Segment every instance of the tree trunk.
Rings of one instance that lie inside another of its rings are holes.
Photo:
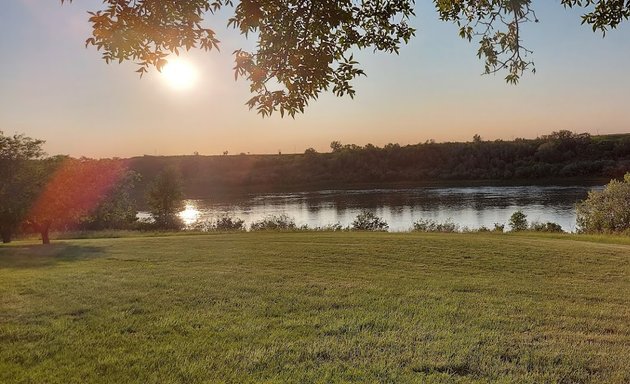
[[[3,229],[1,232],[0,230],[1,234],[2,242],[5,243],[10,243],[11,241],[11,235],[12,235],[11,231],[7,229]]]
[[[42,244],[50,244],[49,233],[49,231],[48,226],[41,230]]]
[[[41,236],[42,240],[42,244],[47,245],[45,244],[50,244],[50,240],[49,235],[50,224],[49,222],[45,222],[45,223],[39,225],[39,229]]]

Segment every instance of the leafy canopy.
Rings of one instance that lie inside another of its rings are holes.
[[[44,155],[42,147],[45,142],[18,134],[6,135],[0,130],[0,233],[4,242],[9,242],[14,232],[18,229],[19,225],[24,218],[30,205],[41,189],[41,168],[36,160],[41,159]]]
[[[2,176],[14,170],[8,166],[10,163],[41,158],[44,154],[42,147],[45,141],[27,137],[21,134],[6,135],[0,130],[0,171]]]
[[[351,80],[365,74],[353,56],[354,51],[366,49],[395,53],[414,36],[415,30],[407,24],[414,13],[415,0],[186,0],[103,0],[103,8],[90,13],[92,36],[87,39],[86,44],[97,48],[106,62],[131,60],[138,63],[140,76],[153,66],[159,70],[166,64],[168,55],[195,48],[208,51],[220,48],[216,30],[205,25],[206,17],[228,7],[234,11],[227,25],[257,40],[254,51],[235,50],[235,78],[244,77],[249,83],[253,96],[246,104],[266,117],[276,111],[292,116],[303,111],[309,102],[328,89],[338,96],[355,96]],[[506,82],[516,83],[527,70],[535,71],[530,51],[523,44],[520,32],[523,24],[538,21],[531,0],[433,0],[440,19],[456,23],[462,38],[479,41],[478,57],[484,61],[484,73],[506,72]],[[583,23],[591,25],[594,31],[605,33],[630,17],[630,0],[558,0],[566,8],[584,8]]]

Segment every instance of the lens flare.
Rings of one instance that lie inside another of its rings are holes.
[[[102,160],[74,159],[68,158],[61,162],[47,183],[42,192],[32,206],[28,215],[28,221],[34,223],[48,222],[55,229],[71,229],[79,223],[81,217],[92,212],[108,197],[110,193],[119,183],[128,171],[126,161],[112,160],[106,159]]]

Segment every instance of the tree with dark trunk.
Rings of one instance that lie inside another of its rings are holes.
[[[45,245],[50,244],[50,230],[51,224],[52,224],[50,220],[44,220],[40,222],[37,222],[29,223],[33,230],[40,234],[42,242]]]
[[[44,154],[42,150],[43,141],[20,135],[6,136],[0,130],[0,233],[3,243],[9,243],[27,213],[30,206],[41,189],[41,175],[38,161]]]

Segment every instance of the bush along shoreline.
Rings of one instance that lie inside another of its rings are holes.
[[[389,232],[389,225],[385,220],[369,210],[363,210],[358,214],[350,225],[344,226],[339,222],[315,227],[304,225],[297,225],[295,219],[285,214],[266,216],[247,225],[243,219],[226,215],[194,224],[182,229],[182,232],[241,232],[282,231],[286,232],[297,231],[306,231],[331,232],[346,231]],[[559,224],[552,222],[535,222],[528,223],[526,215],[521,211],[516,211],[512,216],[507,224],[495,223],[491,229],[484,226],[477,228],[471,228],[459,225],[450,218],[442,222],[431,219],[421,218],[415,221],[408,230],[395,232],[457,233],[480,233],[534,232],[567,233]],[[145,230],[156,230],[148,225]]]

